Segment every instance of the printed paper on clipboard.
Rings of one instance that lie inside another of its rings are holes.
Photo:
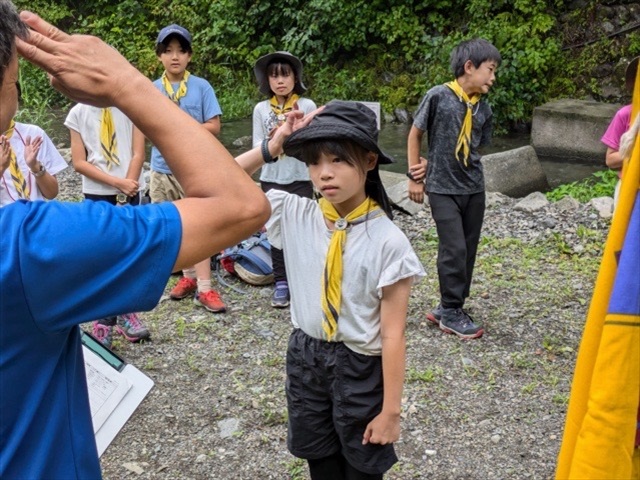
[[[93,426],[99,455],[103,453],[154,385],[153,381],[143,373],[132,365],[127,363],[119,356],[99,343],[95,338],[86,332],[82,332],[82,337],[84,360]]]

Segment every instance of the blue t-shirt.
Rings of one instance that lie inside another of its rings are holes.
[[[182,229],[179,213],[171,202],[135,207],[116,207],[104,202],[63,203],[20,201],[0,209],[0,401],[0,479],[91,479],[102,478],[92,425],[78,324],[95,319],[127,312],[152,309],[158,302],[176,259],[181,241]]]
[[[187,81],[187,94],[179,100],[178,104],[180,108],[201,124],[217,116],[223,115],[213,88],[205,79],[192,75],[190,75]],[[151,152],[151,170],[166,174],[172,173],[160,151],[154,145]],[[166,96],[166,91],[163,86],[160,78],[152,83]],[[179,83],[172,84],[175,92],[180,84]],[[175,139],[178,141],[189,141],[189,139]]]

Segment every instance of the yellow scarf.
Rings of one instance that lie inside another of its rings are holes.
[[[183,77],[179,84],[177,92],[174,91],[172,84],[169,80],[165,71],[161,78],[162,84],[170,99],[175,103],[179,103],[180,98],[184,97],[187,93],[187,82],[190,75],[189,71],[185,70]]]
[[[30,185],[26,180],[22,172],[19,167],[14,149],[13,149],[9,143],[10,149],[10,161],[9,168],[12,181],[16,191],[20,198],[29,200],[31,191],[30,189]],[[9,128],[4,134],[9,142],[15,131],[15,123],[12,119]]]
[[[474,94],[470,99],[467,95],[457,81],[457,80],[444,84],[448,87],[457,95],[461,102],[465,103],[467,107],[466,113],[462,125],[458,138],[455,152],[456,160],[463,162],[466,168],[468,165],[468,159],[470,152],[472,126],[473,106],[477,104],[480,100],[481,94]],[[462,158],[459,156],[462,149]]]
[[[323,198],[319,199],[319,206],[325,218],[334,223],[334,229],[331,237],[322,278],[321,303],[323,314],[322,327],[330,342],[337,332],[337,322],[339,318],[341,306],[341,286],[343,274],[342,256],[347,236],[346,228],[350,225],[355,225],[386,214],[375,201],[367,197],[363,203],[345,217],[341,218],[335,208],[330,202]]]
[[[101,123],[100,136],[102,151],[107,164],[107,169],[109,172],[113,164],[120,165],[118,153],[117,143],[115,130],[115,126],[110,108],[103,108],[101,116]]]
[[[271,110],[276,116],[280,125],[285,119],[285,114],[297,108],[297,101],[299,100],[299,96],[294,93],[288,98],[282,106],[278,104],[277,98],[275,95],[271,97],[270,102]]]

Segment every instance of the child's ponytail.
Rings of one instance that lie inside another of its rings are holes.
[[[393,219],[392,205],[380,177],[378,165],[377,165],[367,173],[367,178],[365,184],[365,191],[366,195],[376,201],[391,220]]]

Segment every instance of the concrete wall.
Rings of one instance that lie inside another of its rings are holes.
[[[574,160],[587,163],[602,164],[607,149],[599,140],[604,133],[615,113],[621,106],[586,100],[563,99],[534,108],[532,124],[531,139],[532,144],[538,156],[564,157],[569,161]]]
[[[520,148],[483,156],[482,160],[485,177],[485,187],[487,192],[498,192],[514,198],[523,197],[535,191],[547,191],[549,187],[547,178],[534,149],[530,145]]]
[[[498,192],[515,198],[522,197],[537,191],[546,191],[549,187],[546,175],[539,161],[535,151],[530,145],[520,148],[483,156],[482,160],[485,178],[486,192]],[[391,201],[410,214],[415,214],[422,209],[422,205],[416,204],[408,198],[407,177],[403,174],[381,170],[380,175],[388,195]],[[429,203],[426,195],[425,202]]]

